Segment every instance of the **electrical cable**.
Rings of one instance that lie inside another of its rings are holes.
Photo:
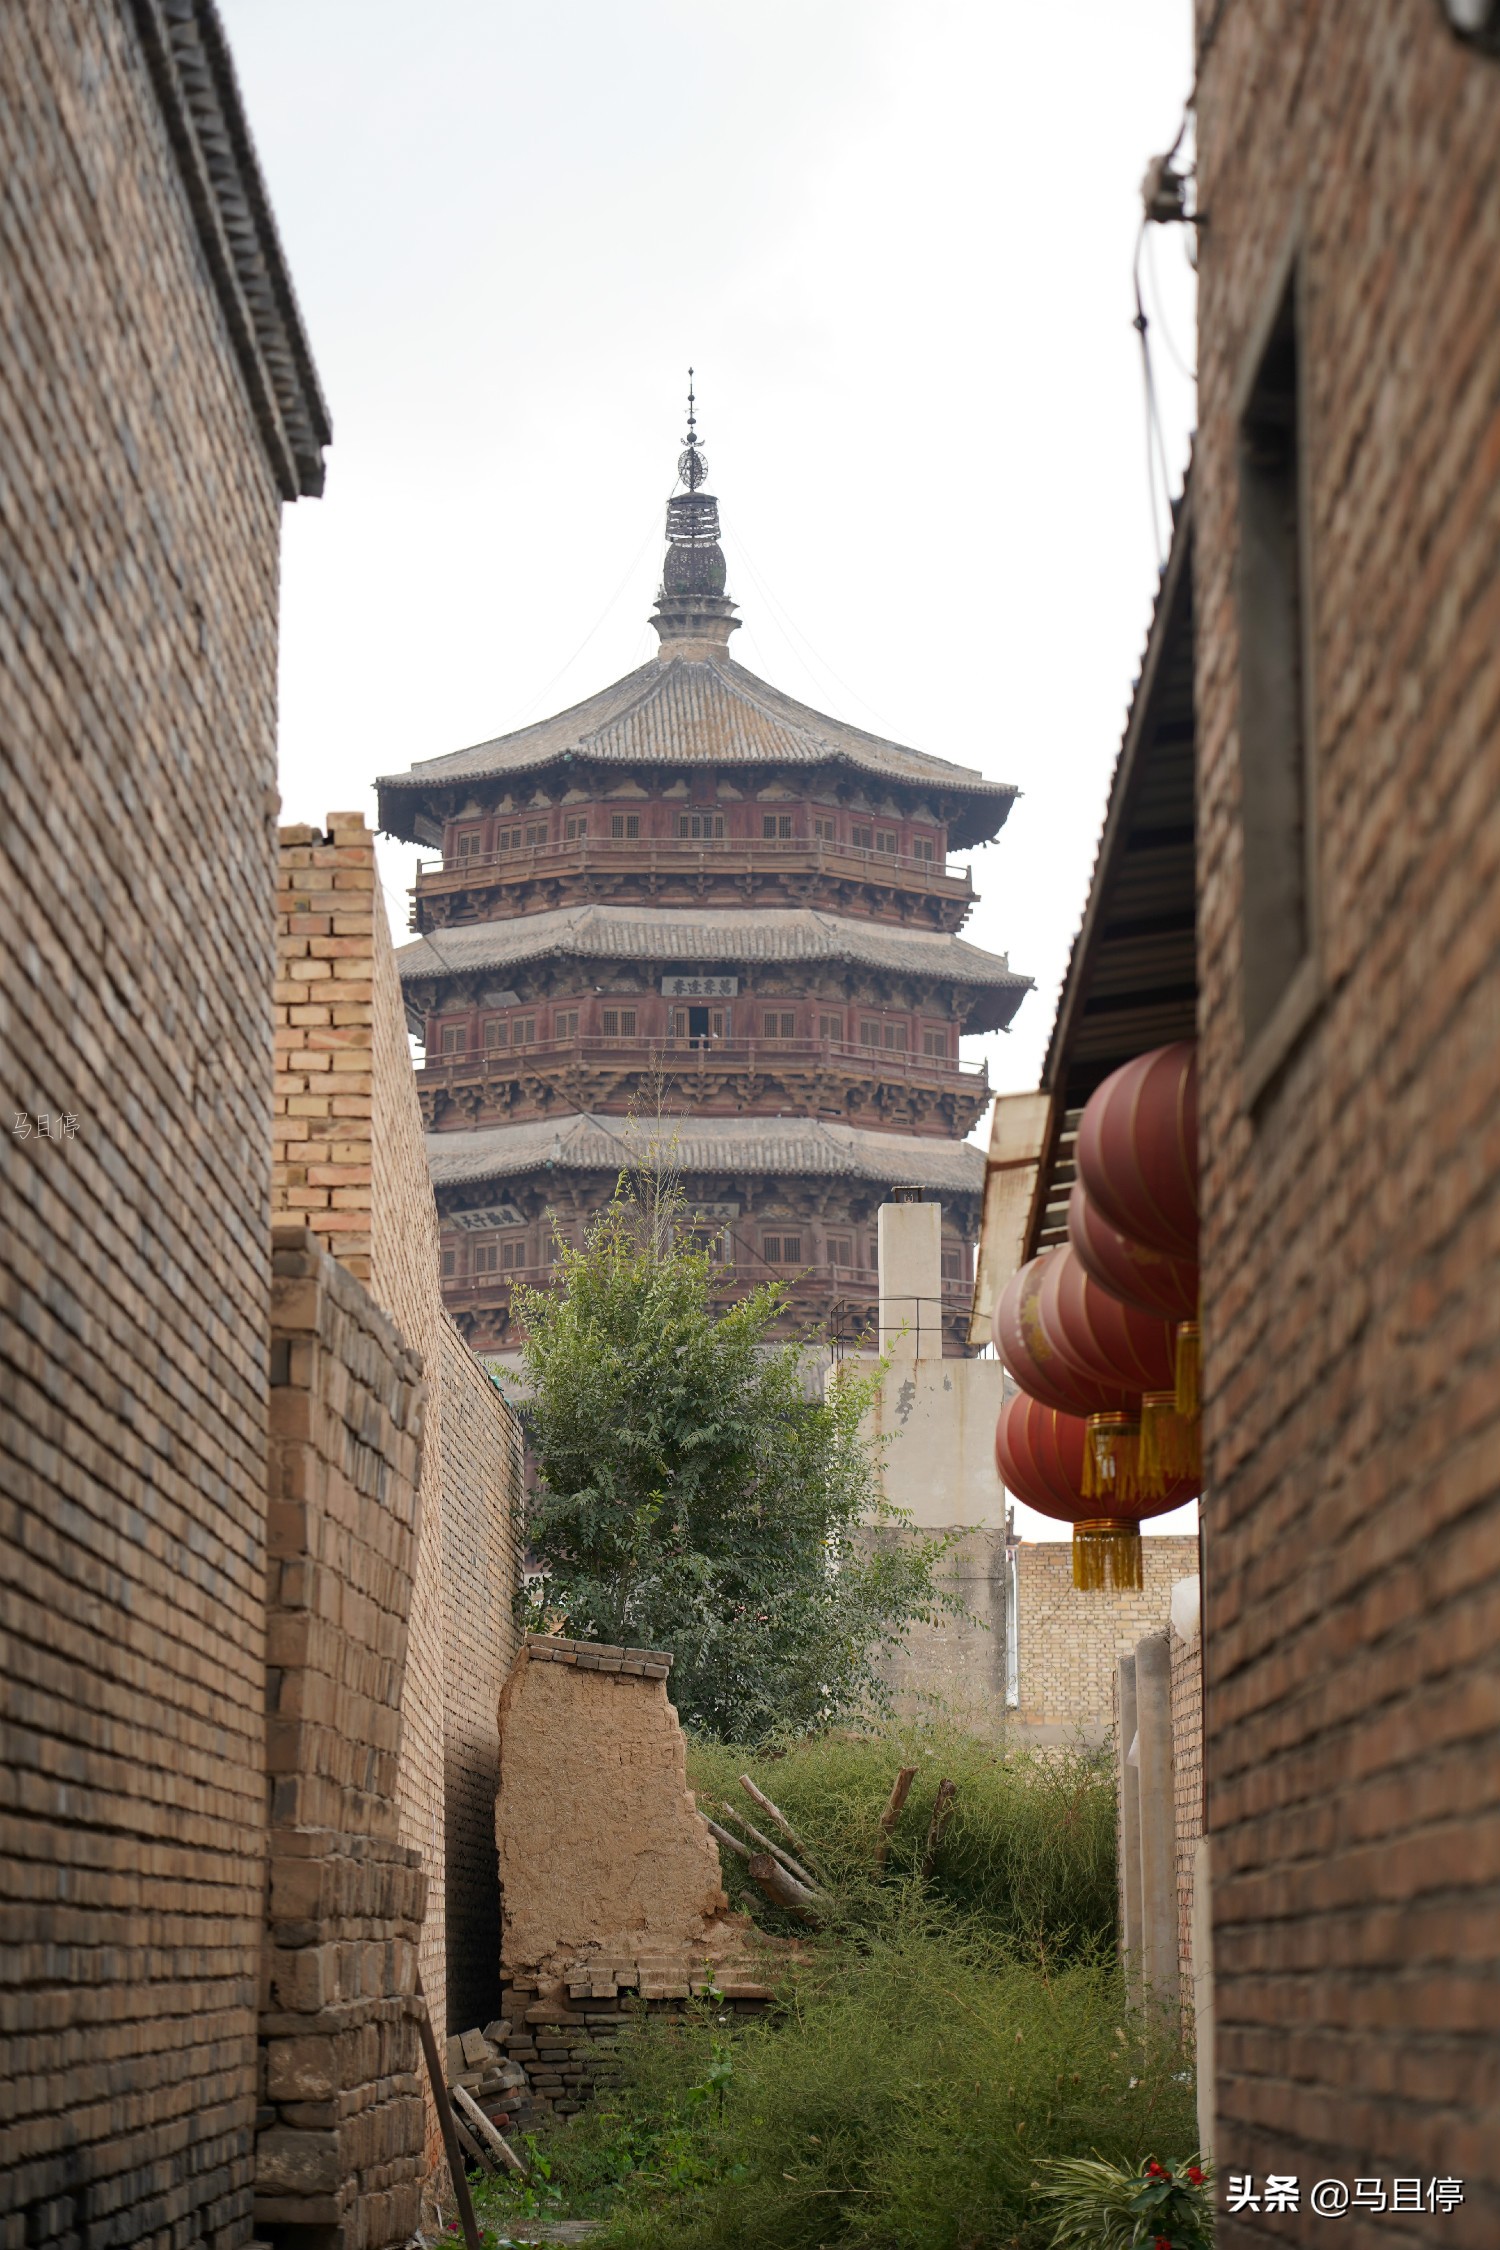
[[[1188,366],[1176,347],[1165,318],[1160,280],[1154,257],[1154,236],[1148,231],[1145,238],[1146,261],[1156,308],[1156,322],[1166,343],[1169,354],[1184,378],[1190,382],[1197,384],[1197,368]]]
[[[744,564],[752,582],[780,627],[795,657],[798,652],[794,643],[801,643],[802,661],[811,663],[835,688],[861,706],[881,730],[881,739],[893,741],[898,739],[890,729],[888,722],[860,693],[841,677],[811,644],[757,570],[741,534],[737,530],[731,535],[726,529],[725,544],[732,545],[738,557]]]
[[[654,510],[649,528],[626,572],[593,627],[563,665],[543,687],[521,707],[499,731],[502,735],[517,731],[535,710],[547,700],[557,686],[569,673],[612,615],[653,540],[658,537],[659,510]]]

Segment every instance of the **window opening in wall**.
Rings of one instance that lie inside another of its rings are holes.
[[[536,1019],[531,1016],[513,1021],[511,1030],[512,1044],[516,1046],[535,1044],[536,1032]]]
[[[854,825],[851,831],[852,842],[855,848],[869,850],[874,849],[874,833],[871,826]]]
[[[800,1234],[767,1235],[763,1240],[763,1256],[769,1263],[801,1264],[803,1256],[802,1238]]]
[[[819,1014],[818,1020],[820,1040],[833,1043],[840,1043],[844,1039],[843,1018],[841,1014],[824,1012]]]
[[[588,832],[588,814],[570,814],[565,816],[564,831],[564,840],[571,841],[586,836]]]
[[[482,848],[482,831],[475,829],[461,832],[457,838],[457,855],[462,858],[476,855]]]
[[[521,848],[522,830],[518,825],[497,830],[496,839],[496,848],[503,851]]]
[[[578,1036],[579,1014],[577,1009],[553,1011],[553,1037],[559,1040],[572,1040]]]
[[[725,833],[725,817],[720,813],[680,812],[677,817],[677,832],[679,836],[700,839],[722,838]]]
[[[455,1249],[450,1248],[441,1250],[441,1277],[446,1278],[451,1278],[455,1276],[457,1271],[457,1253]]]
[[[943,1280],[961,1281],[963,1277],[962,1266],[962,1254],[957,1247],[943,1247],[941,1254],[941,1271]]]
[[[884,1026],[884,1045],[887,1050],[906,1053],[908,1045],[908,1027],[904,1025],[888,1022]]]
[[[767,839],[790,839],[793,835],[793,817],[789,814],[765,814],[763,818],[763,837]]]
[[[879,1021],[871,1019],[861,1019],[859,1030],[860,1044],[869,1047],[878,1047],[881,1042]]]
[[[490,1051],[503,1048],[507,1043],[508,1032],[506,1022],[499,1018],[490,1018],[485,1021],[483,1029],[483,1043],[486,1050]]]
[[[950,1046],[949,1033],[946,1027],[935,1028],[930,1026],[923,1029],[923,1053],[928,1056],[947,1060],[950,1054]]]
[[[1239,546],[1240,732],[1242,848],[1242,998],[1245,1035],[1251,1041],[1265,1028],[1311,950],[1311,783],[1305,662],[1305,548],[1302,499],[1300,343],[1298,329],[1298,270],[1293,265],[1250,380],[1239,428]]]
[[[606,1007],[602,1012],[603,1035],[608,1036],[635,1037],[637,1026],[637,1010],[633,1007],[624,1008]]]
[[[835,837],[835,820],[830,816],[814,814],[813,819],[813,831],[815,838],[826,841],[833,841]]]
[[[501,1270],[514,1270],[523,1268],[529,1264],[529,1246],[524,1239],[508,1239],[501,1244]]]
[[[912,840],[911,857],[930,864],[935,858],[935,848],[933,840],[927,837],[917,836]]]
[[[545,821],[527,823],[525,831],[525,843],[529,847],[547,844],[549,834],[549,824]]]
[[[441,1026],[440,1052],[445,1055],[459,1054],[467,1051],[469,1040],[467,1023],[446,1023]]]
[[[880,852],[895,855],[899,849],[899,832],[888,830],[877,830],[876,835],[876,847]]]
[[[853,1266],[853,1250],[852,1241],[848,1238],[830,1236],[827,1245],[829,1262],[837,1267],[849,1268]]]
[[[795,1036],[796,1017],[794,1011],[765,1011],[762,1016],[762,1036],[767,1039],[782,1040],[792,1040]]]
[[[612,838],[622,838],[631,839],[640,837],[640,813],[614,813],[610,819],[610,833]]]
[[[496,1242],[478,1242],[473,1244],[471,1252],[472,1270],[477,1274],[498,1271],[500,1245]]]
[[[726,1013],[723,1009],[709,1007],[705,1005],[674,1009],[672,1013],[672,1028],[674,1036],[702,1040],[711,1038],[720,1039],[725,1035]]]

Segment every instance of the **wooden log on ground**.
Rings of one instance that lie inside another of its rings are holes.
[[[827,1901],[822,1894],[802,1884],[768,1853],[754,1855],[749,1862],[749,1873],[758,1888],[768,1901],[810,1925],[821,1920]]]
[[[754,1843],[771,1853],[793,1877],[810,1887],[816,1887],[817,1879],[805,1868],[731,1805],[724,1803],[721,1807],[729,1818],[739,1821],[746,1833]]]
[[[705,1814],[704,1819],[711,1832],[718,1841],[743,1858],[747,1860],[752,1856],[748,1847],[741,1841]]]
[[[526,2169],[509,2144],[467,2089],[457,2086],[453,2091],[454,2101],[475,2133],[483,2139],[505,2167],[521,2177],[526,2177]]]
[[[923,1882],[929,1880],[934,1870],[937,1854],[952,1808],[953,1800],[956,1794],[956,1783],[949,1779],[940,1779],[926,1842],[921,1871]]]
[[[875,1852],[875,1864],[879,1867],[886,1865],[892,1836],[918,1770],[915,1766],[907,1766],[900,1769],[893,1785],[885,1808],[880,1817],[879,1825],[880,1833]]]
[[[780,1809],[754,1783],[748,1774],[742,1774],[739,1778],[740,1785],[746,1793],[767,1815],[809,1866],[816,1868],[815,1858]]]

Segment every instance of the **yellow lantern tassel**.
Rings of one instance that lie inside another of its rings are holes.
[[[1177,1327],[1175,1370],[1176,1411],[1184,1417],[1196,1417],[1199,1411],[1201,1348],[1200,1328],[1198,1322],[1183,1322]]]
[[[1178,1409],[1174,1391],[1147,1393],[1143,1398],[1139,1457],[1140,1479],[1143,1493],[1156,1499],[1164,1495],[1171,1486],[1200,1474],[1199,1426],[1196,1418],[1184,1416]]]
[[[1088,1416],[1083,1471],[1083,1497],[1091,1499],[1130,1502],[1141,1496],[1140,1469],[1141,1424],[1121,1412]]]
[[[1137,1524],[1131,1519],[1105,1518],[1077,1522],[1074,1527],[1072,1550],[1074,1588],[1080,1590],[1140,1590],[1143,1585],[1141,1541]]]

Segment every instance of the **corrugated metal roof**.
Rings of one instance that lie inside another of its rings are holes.
[[[1033,980],[1009,969],[1007,957],[987,952],[951,934],[860,921],[807,908],[682,909],[589,903],[538,914],[455,926],[431,932],[396,953],[403,983],[488,970],[509,970],[533,960],[557,956],[688,963],[706,969],[723,963],[842,962],[1014,993],[1016,1006]]]
[[[977,771],[895,743],[803,705],[717,652],[711,656],[652,661],[567,711],[494,739],[433,759],[380,780],[383,824],[405,834],[410,796],[464,781],[522,775],[569,757],[613,763],[812,765],[838,761],[877,776],[985,801],[968,825],[968,842],[996,833],[1016,792],[1013,785],[988,780]]]
[[[688,1175],[732,1173],[859,1178],[889,1187],[904,1183],[978,1196],[984,1186],[985,1154],[973,1144],[919,1136],[888,1134],[798,1118],[668,1118],[650,1128],[583,1112],[555,1119],[428,1134],[426,1144],[434,1188],[456,1187],[548,1168],[571,1172],[615,1172],[646,1157],[652,1138],[669,1147],[672,1166]]]

